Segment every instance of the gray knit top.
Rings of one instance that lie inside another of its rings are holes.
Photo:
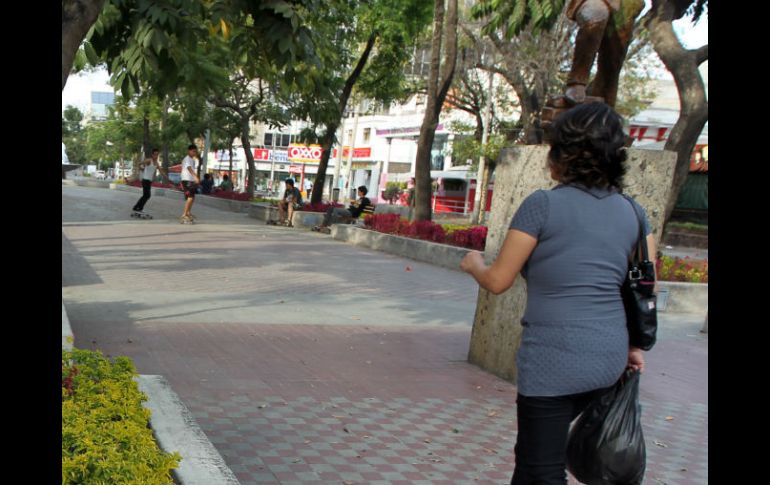
[[[528,297],[526,311],[522,320],[523,330],[521,346],[517,354],[518,392],[526,396],[557,396],[574,394],[612,386],[626,368],[628,352],[628,337],[620,289],[626,275],[629,257],[638,239],[639,223],[631,203],[614,189],[587,188],[576,183],[534,192],[525,199],[513,218],[510,228],[520,230],[538,239],[536,247],[521,272],[527,283]],[[650,227],[643,208],[633,201],[642,219],[645,235],[650,234]]]

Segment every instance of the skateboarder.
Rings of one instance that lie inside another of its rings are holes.
[[[151,185],[155,177],[156,170],[162,170],[158,162],[159,154],[159,149],[155,148],[151,152],[152,157],[144,160],[142,164],[142,179],[141,181],[143,192],[142,196],[133,207],[132,217],[152,218],[151,216],[143,211],[146,203],[151,197]]]
[[[198,157],[197,145],[191,143],[188,147],[188,155],[182,160],[181,183],[185,198],[184,212],[180,218],[180,222],[189,224],[193,223],[194,217],[191,213],[191,209],[194,202],[197,186],[201,183],[196,171],[196,160]]]

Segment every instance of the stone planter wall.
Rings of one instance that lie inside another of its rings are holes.
[[[334,239],[373,249],[459,271],[460,260],[471,250],[454,246],[387,234],[361,228],[352,225],[336,224],[331,226],[331,234]]]

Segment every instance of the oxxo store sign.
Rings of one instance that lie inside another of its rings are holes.
[[[288,147],[287,156],[288,160],[294,163],[320,163],[323,151],[320,145],[291,145]]]

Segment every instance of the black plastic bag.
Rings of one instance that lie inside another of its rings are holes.
[[[641,424],[641,407],[639,403],[639,371],[627,370],[617,383],[609,390],[592,401],[576,421],[570,431],[567,446],[567,468],[578,481],[587,485],[640,485],[643,479],[646,463],[646,449]]]

